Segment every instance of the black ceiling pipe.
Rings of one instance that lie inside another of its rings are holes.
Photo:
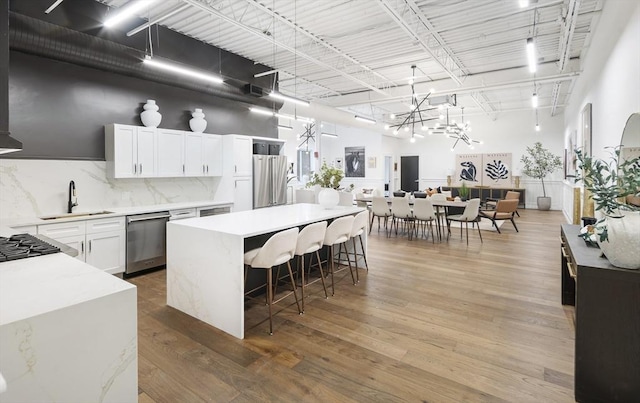
[[[22,143],[10,136],[9,129],[9,34],[9,1],[2,1],[0,7],[0,154],[10,152],[22,150]]]
[[[19,51],[97,69],[126,75],[205,93],[222,98],[236,101],[249,105],[257,105],[266,107],[270,109],[274,106],[279,110],[283,102],[275,102],[269,99],[262,99],[247,95],[242,91],[245,83],[225,76],[225,84],[206,84],[200,80],[187,77],[174,73],[157,70],[143,64],[145,52],[124,45],[91,35],[83,33],[17,13],[11,12],[9,18],[9,43],[12,50]]]

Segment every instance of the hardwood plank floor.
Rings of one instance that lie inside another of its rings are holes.
[[[558,211],[523,210],[517,220],[518,234],[508,222],[501,227],[502,233],[483,231],[483,244],[475,231],[471,232],[468,247],[456,227],[449,242],[432,244],[430,239],[387,238],[375,225],[369,240],[369,271],[360,270],[360,284],[353,286],[347,270],[341,273],[335,296],[325,299],[319,281],[308,288],[304,315],[298,315],[292,296],[275,306],[274,336],[268,336],[267,308],[259,302],[247,305],[245,340],[238,340],[166,305],[165,270],[157,271],[127,280],[138,287],[139,382],[140,402],[254,401],[311,401],[534,402],[573,402],[574,334],[573,309],[561,306],[559,235],[564,218]]]

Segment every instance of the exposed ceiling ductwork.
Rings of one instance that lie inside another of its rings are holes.
[[[9,38],[8,34],[9,16],[9,7],[8,2],[4,2],[4,6],[0,7],[0,99],[0,154],[22,150],[22,143],[9,135],[9,113],[8,90],[8,82],[9,78],[8,74],[9,66]]]
[[[245,94],[243,90],[245,83],[225,76],[225,84],[206,84],[199,80],[179,75],[175,73],[149,68],[142,63],[146,52],[98,37],[76,31],[17,13],[11,12],[9,20],[9,41],[11,49],[40,56],[120,74],[131,76],[209,94],[218,97],[251,105],[265,106],[271,108],[275,102],[269,100],[261,99]],[[276,108],[281,108],[281,103]]]

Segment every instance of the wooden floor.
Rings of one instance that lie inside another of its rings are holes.
[[[376,401],[469,402],[497,401],[520,402],[573,402],[574,335],[573,310],[560,304],[560,276],[559,225],[565,221],[561,213],[525,210],[517,220],[519,234],[508,221],[501,228],[502,234],[483,230],[484,243],[480,243],[477,232],[470,232],[469,247],[456,230],[450,242],[436,243],[422,239],[410,241],[405,237],[387,239],[375,226],[369,240],[369,272],[360,270],[360,283],[355,287],[347,276],[337,285],[335,296],[325,300],[320,283],[313,284],[304,315],[298,315],[292,296],[276,307],[273,336],[268,336],[267,308],[259,303],[246,310],[246,338],[241,341],[165,305],[165,270],[151,273],[128,280],[138,286],[139,402],[258,401],[372,402]]]

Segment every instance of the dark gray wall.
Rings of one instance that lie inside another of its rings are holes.
[[[191,110],[202,107],[208,121],[207,132],[221,134],[235,133],[277,138],[277,119],[249,113],[250,104],[182,87],[178,79],[173,86],[143,78],[111,72],[81,64],[62,61],[51,51],[46,58],[21,47],[21,51],[12,50],[10,54],[9,73],[9,128],[13,136],[24,143],[23,151],[1,156],[7,158],[72,159],[104,160],[104,125],[111,123],[141,125],[139,114],[146,99],[156,99],[163,117],[160,127],[187,130]],[[220,71],[227,80],[224,85],[239,88],[246,82],[269,88],[268,78],[254,79],[252,75],[269,68],[159,26],[153,29],[156,55],[212,71]],[[11,1],[10,6],[13,13],[38,19],[124,45],[132,50],[144,52],[147,46],[145,33],[129,37],[123,34],[132,27],[126,26],[117,31],[106,31],[100,26],[108,7],[90,0],[66,0],[48,16],[42,12],[52,3],[48,0],[25,1]],[[43,35],[42,27],[29,26],[28,21],[19,28],[23,35]],[[128,22],[133,26],[140,24],[141,20]],[[256,103],[264,104],[264,100],[256,99]],[[282,103],[272,105],[278,109]],[[56,43],[62,38],[56,36]]]
[[[247,105],[206,94],[130,77],[12,51],[10,62],[10,86],[9,90],[10,114],[10,131],[15,138],[23,142],[23,151],[5,156],[9,158],[39,158],[104,160],[104,125],[111,123],[142,125],[139,116],[147,99],[156,99],[162,117],[161,128],[189,130],[190,112],[197,108],[202,108],[208,123],[206,132],[217,134],[244,134],[268,137],[277,137],[277,123],[271,118],[250,113]]]

